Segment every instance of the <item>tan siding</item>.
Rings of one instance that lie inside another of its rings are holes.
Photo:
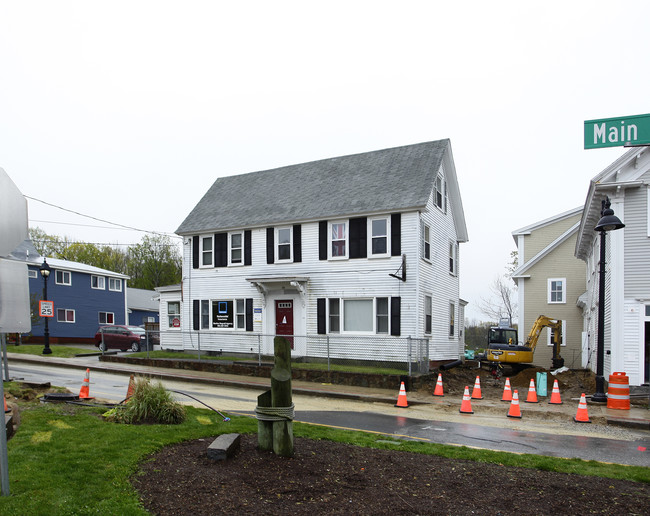
[[[525,261],[528,261],[550,244],[557,238],[575,224],[580,221],[581,213],[553,223],[548,224],[538,229],[532,231],[530,235],[525,235],[524,252]]]
[[[573,256],[577,235],[573,235],[548,254],[545,258],[529,269],[530,278],[525,279],[525,313],[524,322],[520,321],[519,328],[521,342],[525,340],[534,322],[539,315],[544,315],[554,319],[565,320],[568,331],[565,346],[560,350],[567,367],[580,367],[581,352],[582,312],[576,305],[577,298],[585,292],[585,263]],[[558,304],[548,303],[548,278],[566,278],[566,286],[567,290],[566,303]],[[546,368],[551,367],[552,348],[547,345],[547,330],[544,330],[540,336],[534,356],[534,364]]]

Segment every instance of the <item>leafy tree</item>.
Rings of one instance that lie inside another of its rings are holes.
[[[40,228],[30,228],[30,237],[34,246],[42,256],[58,258],[85,264],[130,276],[129,286],[144,289],[152,289],[156,287],[180,282],[182,258],[179,247],[170,237],[161,235],[145,236],[140,243],[133,246],[126,250],[122,250],[118,246],[104,245],[73,241],[67,237],[63,238],[55,235],[49,235]]]
[[[127,273],[131,278],[130,283],[133,287],[145,289],[152,289],[156,287],[180,282],[182,260],[179,247],[167,236],[157,235],[152,236],[146,235],[139,244],[132,246],[129,250],[129,264]]]
[[[48,235],[45,231],[38,227],[33,228],[29,228],[29,236],[32,243],[41,256],[59,258],[66,247],[71,240],[66,237],[62,238],[55,235]]]

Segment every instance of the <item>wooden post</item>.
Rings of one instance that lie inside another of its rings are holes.
[[[258,418],[258,446],[260,450],[267,451],[273,450],[273,425],[271,421]],[[271,397],[271,391],[269,390],[258,396],[258,408],[267,408],[272,406]]]
[[[288,457],[293,457],[293,411],[291,377],[291,344],[285,337],[274,337],[274,366],[271,372],[271,389],[258,396],[258,403],[256,410],[258,421],[258,443],[259,449],[267,451],[272,450],[277,455]]]
[[[286,338],[277,336],[274,339],[274,351],[275,355],[274,366],[271,373],[271,399],[273,408],[283,408],[287,410],[292,406],[291,359],[291,350],[290,343]],[[293,426],[292,419],[286,418],[278,421],[273,421],[273,449],[275,454],[282,456],[289,457],[293,456]]]

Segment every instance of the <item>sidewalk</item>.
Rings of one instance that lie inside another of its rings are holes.
[[[84,370],[87,368],[127,375],[138,374],[155,378],[187,381],[264,390],[270,389],[270,379],[266,378],[188,370],[170,369],[129,364],[99,362],[97,356],[88,355],[71,358],[55,358],[47,356],[18,354],[8,352],[7,356],[10,362],[27,362],[59,366]],[[383,389],[292,380],[292,389],[295,394],[363,401],[395,405],[399,392],[397,387],[394,392]],[[630,410],[620,410],[608,409],[606,405],[595,404],[588,402],[589,419],[594,423],[621,426],[650,431],[650,410],[633,406]],[[578,400],[563,399],[563,405],[549,405],[544,398],[538,404],[520,403],[522,411],[539,421],[556,416],[571,420],[576,413]],[[461,405],[462,397],[452,396],[434,397],[427,393],[414,391],[407,393],[409,406],[428,405],[437,410],[456,413]],[[507,411],[508,403],[497,400],[484,400],[472,400],[472,404],[486,413],[500,413]]]

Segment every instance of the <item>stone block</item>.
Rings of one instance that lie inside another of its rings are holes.
[[[208,458],[217,461],[224,460],[233,456],[240,448],[241,435],[236,433],[229,434],[223,434],[219,436],[212,442],[208,448]]]

